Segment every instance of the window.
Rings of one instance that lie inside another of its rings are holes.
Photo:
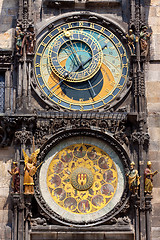
[[[4,112],[5,102],[5,73],[4,72],[0,72],[0,113],[3,113]]]

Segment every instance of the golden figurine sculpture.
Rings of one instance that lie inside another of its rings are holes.
[[[136,36],[135,35],[132,29],[129,29],[129,33],[126,35],[128,42],[128,44],[131,54],[135,54],[136,52],[136,42],[138,42],[138,37]]]
[[[33,177],[37,170],[36,164],[37,162],[37,156],[40,151],[40,149],[38,149],[32,153],[30,157],[26,154],[24,150],[23,151],[25,165],[24,170],[24,184],[25,188],[24,190],[24,194],[34,194],[34,184]]]
[[[133,162],[131,162],[130,166],[130,170],[127,175],[128,177],[129,190],[134,194],[136,194],[136,193],[139,188],[140,182],[140,178],[137,170],[135,168],[134,170],[135,163]]]
[[[159,172],[157,171],[152,172],[151,170],[151,166],[152,164],[149,160],[147,163],[147,167],[144,172],[145,188],[145,192],[146,194],[150,194],[152,193],[153,185],[153,176],[157,174]]]

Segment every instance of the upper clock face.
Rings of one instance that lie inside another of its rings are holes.
[[[64,24],[54,29],[43,39],[39,45],[35,56],[35,60],[34,64],[35,68],[35,74],[41,90],[47,95],[50,100],[60,106],[71,110],[86,111],[97,109],[112,101],[120,92],[126,82],[128,73],[128,61],[126,51],[121,42],[114,34],[107,29],[97,24],[85,21],[80,21],[78,22],[73,22]]]

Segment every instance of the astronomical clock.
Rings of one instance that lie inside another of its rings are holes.
[[[58,21],[44,27],[43,31],[38,34],[39,37],[34,59],[34,74],[36,81],[38,90],[46,101],[51,107],[58,106],[61,111],[77,113],[90,113],[111,105],[124,94],[128,80],[129,64],[127,49],[123,43],[123,39],[114,31],[106,25],[98,23],[98,21],[91,21],[88,16],[77,21],[74,17],[70,20]],[[41,161],[41,165],[37,172],[35,197],[38,203],[52,220],[56,220],[67,225],[80,226],[90,226],[104,222],[116,215],[120,208],[124,205],[127,198],[125,170],[128,168],[127,161],[129,161],[126,153],[113,139],[105,136],[105,141],[102,135],[99,139],[88,130],[77,132],[76,127],[67,136],[63,138],[67,129],[61,134],[61,140],[55,144],[54,138],[44,146],[45,155],[40,155]],[[45,201],[45,207],[42,205]]]
[[[38,34],[37,46],[34,59],[34,76],[36,83],[36,90],[38,95],[52,108],[57,109],[61,112],[77,114],[89,114],[96,111],[101,113],[107,106],[112,107],[125,93],[128,80],[129,66],[128,49],[121,35],[117,33],[119,27],[109,28],[106,22],[102,19],[94,21],[87,15],[80,14],[81,18],[77,20],[76,15],[49,23],[40,30]],[[40,166],[37,171],[35,181],[35,196],[36,200],[45,213],[54,221],[68,225],[81,227],[97,225],[113,218],[125,204],[128,198],[126,178],[126,169],[128,169],[129,158],[125,151],[113,137],[99,131],[100,136],[97,139],[96,132],[96,128],[88,129],[79,131],[74,125],[71,130],[67,128],[63,130],[57,140],[56,135],[47,141],[42,148],[39,157]]]
[[[76,111],[92,111],[96,109],[103,108],[106,104],[110,104],[116,97],[120,95],[127,81],[129,63],[126,50],[120,38],[118,38],[114,32],[99,24],[88,21],[70,21],[72,22],[61,24],[59,25],[48,32],[41,38],[36,51],[34,62],[34,70],[37,83],[40,90],[48,99],[51,105],[55,104],[64,109]]]

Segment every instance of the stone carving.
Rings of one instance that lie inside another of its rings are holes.
[[[37,156],[40,151],[40,149],[38,149],[32,153],[30,157],[26,154],[24,150],[23,149],[23,154],[25,159],[24,162],[25,162],[24,175],[24,184],[25,188],[24,190],[24,194],[34,194],[34,184],[33,177],[37,170],[36,166],[37,160]]]
[[[47,222],[45,218],[42,218],[39,217],[35,218],[31,218],[31,225],[34,226],[42,225],[45,226],[47,225]]]
[[[26,52],[27,54],[31,54],[34,53],[35,42],[35,38],[34,29],[33,28],[29,28],[27,32],[26,33]]]
[[[148,133],[142,132],[138,132],[134,131],[131,136],[132,141],[139,144],[148,144],[149,142],[149,138],[150,138]]]
[[[56,115],[49,118],[48,118],[46,114],[46,119],[42,118],[39,118],[37,122],[36,133],[35,131],[36,144],[40,146],[41,145],[45,143],[50,135],[55,133],[56,132],[67,129],[83,128],[90,129],[98,129],[101,131],[105,132],[107,131],[113,133],[115,138],[119,141],[128,144],[128,138],[125,132],[126,130],[125,124],[126,118],[126,114],[124,113],[115,114],[109,113],[109,115],[105,117],[106,116],[101,116],[97,114],[87,115],[85,113],[85,117],[81,114],[76,116],[76,115],[72,114],[71,113],[69,117],[61,116],[56,116]]]
[[[153,176],[155,176],[158,172],[157,170],[153,172],[151,171],[151,167],[152,163],[149,161],[147,163],[147,167],[144,172],[145,186],[145,192],[146,194],[150,194],[152,193],[153,185]]]
[[[143,26],[141,27],[140,36],[140,45],[141,55],[146,57],[148,55],[148,51],[149,43],[148,43],[150,38],[152,34],[152,33],[147,32],[147,26]]]
[[[19,131],[15,132],[15,138],[17,143],[20,142],[22,144],[26,144],[27,142],[27,141],[31,143],[32,141],[32,132],[28,131],[27,132],[25,127],[23,127],[22,131]]]
[[[139,188],[140,182],[140,178],[137,170],[135,168],[134,170],[135,163],[133,162],[131,162],[130,167],[130,169],[128,173],[127,174],[128,179],[129,189],[134,195],[138,193],[137,192]]]
[[[20,172],[18,167],[18,163],[14,161],[13,162],[13,166],[11,170],[12,171],[8,170],[9,174],[13,175],[12,176],[12,184],[11,184],[13,191],[13,193],[19,193],[20,191]]]
[[[24,42],[25,36],[24,32],[22,31],[20,27],[17,26],[16,29],[16,38],[15,36],[16,40],[16,45],[17,55],[22,55],[23,53]]]
[[[117,220],[116,225],[126,225],[131,224],[131,220],[127,217],[119,217]]]
[[[133,31],[133,29],[129,29],[129,32],[126,36],[128,41],[128,45],[132,56],[133,55],[136,53],[136,42],[138,42],[138,36],[137,38]]]
[[[11,54],[6,54],[8,53],[4,54],[6,53],[0,53],[0,64],[11,64],[11,63],[13,59],[13,55],[12,57]]]

